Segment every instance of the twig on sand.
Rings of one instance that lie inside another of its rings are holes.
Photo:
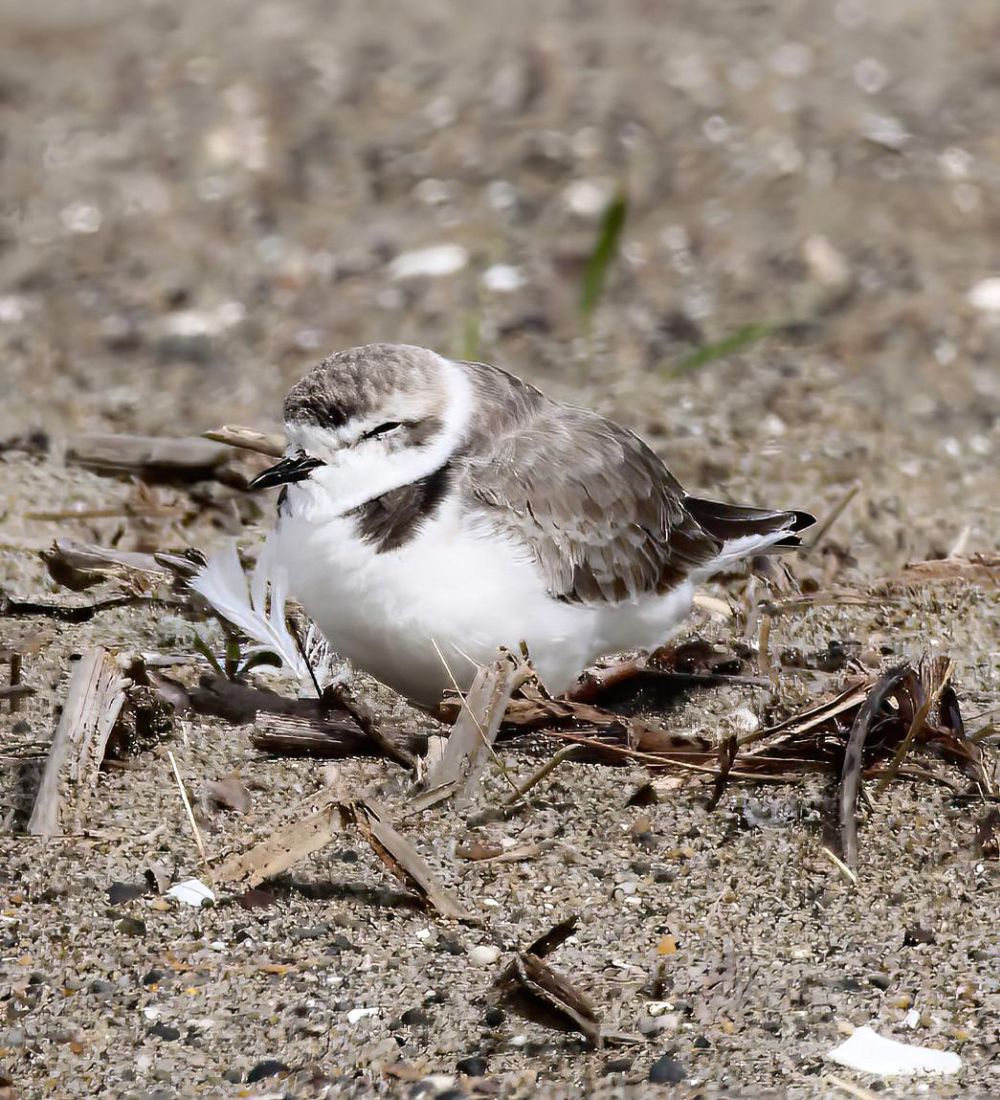
[[[831,508],[826,516],[822,518],[810,534],[807,540],[804,540],[799,550],[801,556],[807,556],[815,550],[861,489],[861,482],[855,481],[838,499]]]
[[[348,801],[331,799],[303,818],[280,828],[247,851],[230,857],[217,869],[216,876],[220,882],[246,881],[251,888],[285,871],[300,860],[322,848],[351,825],[355,826],[385,866],[426,904],[446,918],[471,923],[478,922],[440,882],[410,842],[392,826],[386,810],[375,802],[363,799]]]
[[[193,810],[175,759],[172,752],[168,751],[167,755],[171,765],[188,819],[192,829],[198,850],[209,877],[214,881],[214,877],[194,814]]]
[[[508,807],[513,806],[522,799],[531,790],[565,761],[580,754],[580,746],[576,744],[571,744],[559,750],[523,783],[517,787],[513,794],[504,801],[503,806]]]
[[[900,684],[907,671],[907,665],[901,665],[888,671],[871,690],[853,722],[844,753],[839,796],[839,814],[841,833],[841,848],[844,862],[852,872],[856,872],[858,855],[856,808],[861,778],[864,745],[876,717],[888,698]]]
[[[218,428],[202,433],[205,439],[236,448],[246,450],[276,458],[282,457],[285,451],[286,442],[283,436],[265,433],[243,426],[224,425]]]

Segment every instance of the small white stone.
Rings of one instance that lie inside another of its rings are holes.
[[[571,212],[579,217],[594,218],[601,214],[610,201],[613,193],[613,186],[608,180],[583,180],[572,181],[564,190],[563,195],[564,201]]]
[[[726,141],[730,135],[730,126],[722,116],[718,115],[712,115],[703,122],[702,130],[706,138],[714,144],[720,144]]]
[[[809,46],[795,41],[790,41],[781,44],[771,53],[768,59],[768,65],[772,72],[782,77],[795,78],[804,76],[812,69],[813,57],[813,52]]]
[[[914,1030],[918,1025],[920,1021],[920,1012],[915,1008],[911,1008],[907,1013],[904,1019],[905,1025]]]
[[[994,276],[982,280],[973,286],[968,293],[967,299],[974,308],[986,312],[1000,311],[1000,276]]]
[[[92,234],[98,232],[102,223],[102,213],[96,206],[83,202],[75,202],[61,210],[60,218],[65,229],[70,232],[81,234]]]
[[[802,247],[802,254],[812,276],[822,285],[834,288],[844,287],[850,280],[851,276],[849,264],[841,252],[824,235],[814,234],[805,240]]]
[[[868,57],[858,61],[854,67],[854,78],[857,85],[868,94],[876,94],[884,88],[889,79],[889,72],[886,66],[877,59]]]
[[[456,1078],[446,1074],[433,1074],[424,1078],[423,1082],[430,1086],[436,1092],[443,1092],[451,1088],[455,1085]]]
[[[0,297],[0,323],[16,323],[22,321],[26,313],[27,300],[21,297],[11,295]]]
[[[892,116],[875,114],[869,114],[862,120],[861,131],[863,136],[874,143],[895,151],[901,150],[912,137],[900,120]]]
[[[499,948],[493,945],[480,945],[470,950],[469,955],[469,961],[476,966],[488,966],[494,964],[499,958],[501,953]]]
[[[392,261],[389,268],[390,276],[395,279],[401,279],[424,276],[431,277],[443,277],[454,273],[466,267],[469,258],[467,250],[463,246],[452,244],[443,244],[402,253]]]
[[[498,293],[510,293],[519,289],[524,286],[526,281],[521,269],[516,266],[507,264],[493,264],[482,275],[483,286],[488,290]]]
[[[357,1007],[348,1011],[347,1016],[348,1022],[353,1025],[364,1019],[378,1016],[380,1012],[379,1007]]]

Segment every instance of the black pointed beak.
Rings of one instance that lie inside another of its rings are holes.
[[[299,455],[287,456],[274,465],[268,468],[249,482],[248,489],[254,491],[300,481],[308,477],[312,470],[324,464],[321,460],[300,452]]]

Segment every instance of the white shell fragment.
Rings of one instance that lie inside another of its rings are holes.
[[[166,895],[184,904],[195,907],[199,907],[206,901],[215,902],[216,898],[212,890],[198,879],[193,878],[176,884],[167,891]]]
[[[969,290],[967,298],[969,302],[975,309],[987,312],[993,312],[1000,311],[1000,277],[995,276],[984,279],[977,283]]]
[[[395,279],[403,279],[422,276],[441,277],[452,274],[464,268],[468,262],[468,252],[464,247],[452,244],[444,244],[402,253],[394,258],[389,269],[391,277]]]
[[[961,1066],[961,1058],[955,1053],[910,1045],[882,1037],[869,1027],[864,1026],[856,1029],[848,1039],[825,1055],[828,1059],[848,1068],[860,1071],[884,1076],[921,1073],[934,1074],[949,1074],[957,1072]]]

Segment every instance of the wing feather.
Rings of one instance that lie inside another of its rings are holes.
[[[652,592],[662,592],[721,553],[721,540],[701,527],[685,507],[685,493],[660,460],[636,435],[593,412],[553,403],[528,386],[504,407],[518,412],[504,424],[476,423],[460,463],[459,487],[495,532],[525,547],[543,573],[548,590],[555,598],[580,603],[618,602]],[[493,388],[520,383],[498,371],[485,382]]]

